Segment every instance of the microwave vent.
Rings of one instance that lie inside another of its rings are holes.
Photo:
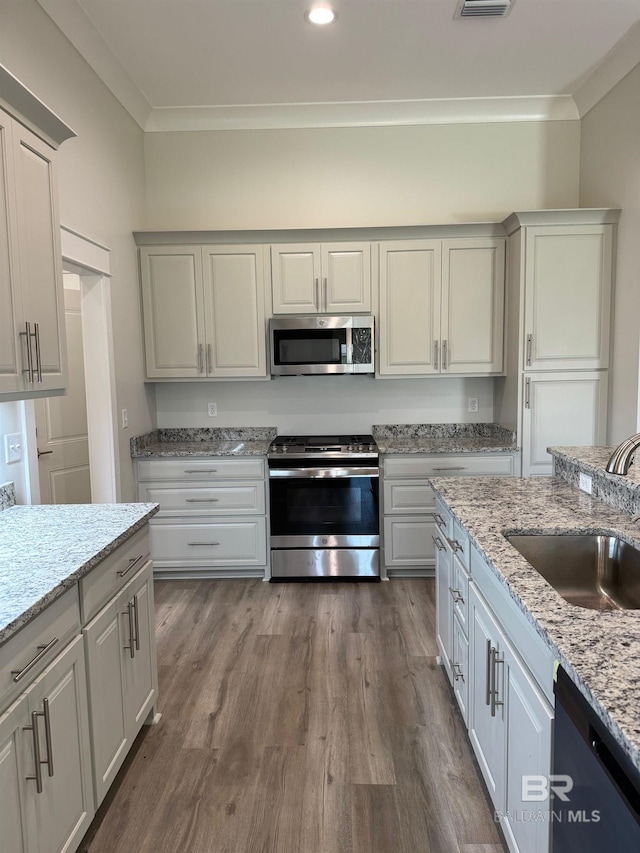
[[[461,0],[457,7],[455,17],[463,18],[468,17],[503,17],[507,15],[513,4],[513,0]]]

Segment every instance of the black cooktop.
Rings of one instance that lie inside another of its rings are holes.
[[[374,437],[368,434],[350,435],[277,436],[270,445],[270,453],[284,454],[291,453],[322,453],[327,452],[351,454],[366,453],[377,453],[377,448]]]

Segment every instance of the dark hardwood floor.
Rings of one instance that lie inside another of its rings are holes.
[[[503,853],[504,849],[467,737],[444,673],[436,663],[434,580],[397,578],[387,583],[311,583],[267,584],[257,580],[163,581],[155,583],[161,724],[144,729],[79,849],[88,853]]]

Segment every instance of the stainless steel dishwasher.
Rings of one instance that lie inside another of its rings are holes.
[[[560,667],[554,691],[556,696],[553,775],[550,783],[554,794],[551,813],[553,853],[637,853],[640,849],[640,772],[610,733],[564,670]]]

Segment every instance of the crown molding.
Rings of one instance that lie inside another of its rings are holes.
[[[528,121],[563,121],[579,119],[578,111],[571,95],[546,96],[347,102],[220,106],[206,107],[158,108],[151,111],[144,128],[148,132],[310,128],[418,125]]]
[[[640,62],[640,22],[637,22],[614,46],[605,56],[574,94],[575,100],[581,119]]]
[[[621,210],[617,208],[577,208],[572,209],[561,209],[522,211],[511,213],[502,223],[508,237],[520,228],[527,226],[553,226],[617,224],[620,218]]]
[[[4,66],[0,64],[0,107],[4,108],[22,124],[28,128],[53,148],[57,149],[64,141],[77,135],[70,127],[51,110],[29,89],[25,86]]]

